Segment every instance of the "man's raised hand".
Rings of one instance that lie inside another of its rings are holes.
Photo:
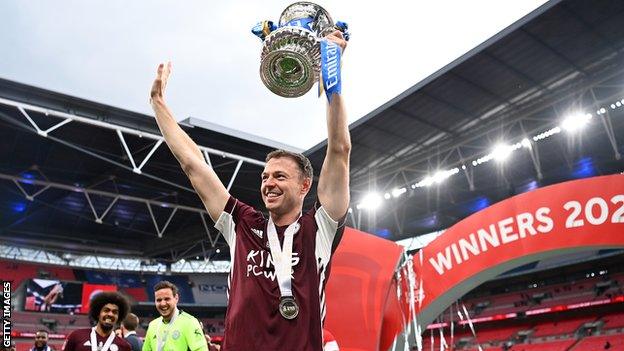
[[[160,63],[157,70],[157,75],[154,81],[151,89],[150,98],[150,102],[152,103],[156,101],[164,101],[164,94],[169,76],[171,72],[172,67],[171,62],[167,62],[166,64]]]

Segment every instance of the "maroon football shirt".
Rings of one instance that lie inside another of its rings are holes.
[[[91,351],[91,345],[90,338],[91,328],[84,329],[75,330],[69,334],[62,347],[62,351]],[[116,335],[108,351],[131,351],[131,347],[129,343]],[[96,331],[96,336],[97,342],[100,347],[105,343],[108,337],[102,337]]]
[[[344,228],[344,221],[335,222],[318,203],[299,218],[300,228],[293,238],[292,261],[293,266],[292,291],[299,308],[299,314],[294,320],[285,320],[278,311],[280,292],[268,244],[267,231],[268,218],[264,217],[262,213],[230,196],[226,206],[215,225],[229,244],[232,261],[229,278],[228,307],[225,322],[225,332],[223,346],[223,351],[246,351],[253,350],[322,351],[322,325],[325,315],[325,300],[324,287],[329,276],[331,255],[341,238]],[[281,246],[287,226],[277,227]]]

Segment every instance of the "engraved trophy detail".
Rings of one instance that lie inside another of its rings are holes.
[[[261,79],[267,88],[277,95],[285,97],[299,97],[308,92],[319,78],[321,59],[320,39],[337,29],[329,13],[319,5],[309,2],[297,2],[287,7],[281,14],[278,26],[274,26],[272,22],[266,21],[260,23],[251,31],[264,40],[261,56],[260,75]]]

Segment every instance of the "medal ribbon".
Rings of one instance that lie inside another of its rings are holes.
[[[161,324],[160,323],[156,332],[157,338],[157,351],[162,351],[168,337],[169,330],[173,324],[175,320],[179,314],[179,310],[176,308],[172,317],[167,325],[167,330],[164,337],[161,340],[161,327],[165,324],[164,322],[164,318]],[[107,350],[103,350],[101,351],[105,351]]]
[[[299,230],[300,226],[298,219],[293,223],[288,226],[284,234],[283,248],[281,250],[277,234],[277,230],[270,215],[267,227],[267,234],[269,246],[275,270],[275,274],[278,281],[281,297],[291,296],[294,297],[292,290],[291,274],[292,266],[292,257],[293,235]]]
[[[91,351],[108,351],[108,350],[112,343],[115,337],[115,333],[111,330],[111,332],[101,349],[98,350],[97,343],[96,331],[96,327],[92,327],[90,335]]]
[[[320,96],[324,90],[329,103],[331,103],[332,95],[341,93],[341,49],[337,44],[326,39],[322,39],[320,42],[321,48],[321,70],[319,78],[320,79],[319,86],[319,94]]]

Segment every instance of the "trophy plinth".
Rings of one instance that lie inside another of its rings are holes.
[[[265,38],[261,55],[260,75],[263,82],[267,88],[276,94],[285,97],[300,97],[310,90],[319,77],[321,56],[319,40],[334,30],[334,23],[327,11],[320,6],[309,2],[297,2],[287,7],[280,16],[279,28],[273,31]]]

